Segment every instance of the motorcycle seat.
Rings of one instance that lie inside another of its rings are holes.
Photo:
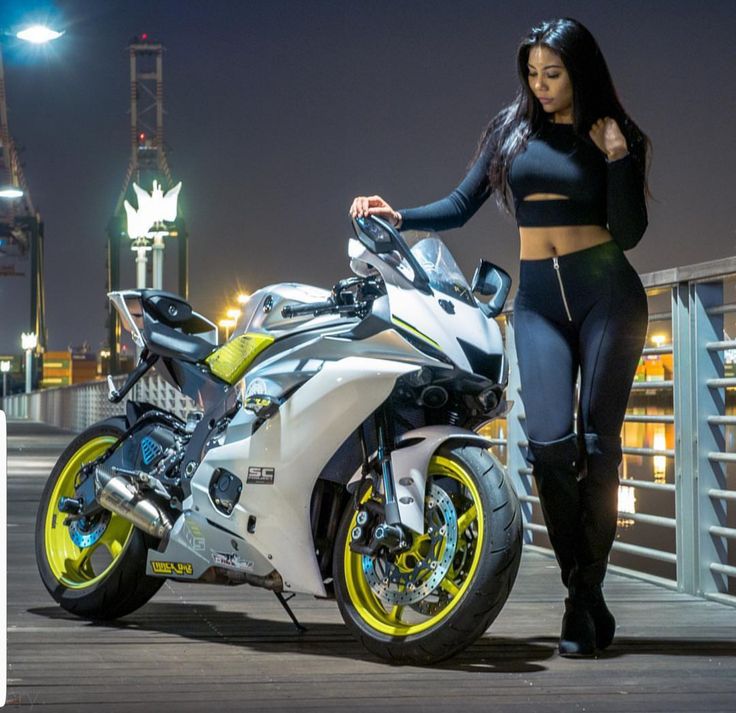
[[[165,357],[178,358],[188,362],[197,363],[203,361],[217,346],[197,336],[173,328],[163,323],[158,323],[146,318],[144,327],[146,340],[151,351]]]

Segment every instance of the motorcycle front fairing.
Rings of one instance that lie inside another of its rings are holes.
[[[442,352],[459,369],[484,376],[497,383],[503,383],[506,369],[502,334],[495,320],[487,318],[480,309],[467,282],[448,249],[436,234],[423,233],[414,237],[411,254],[414,259],[412,264],[399,252],[375,253],[357,239],[350,239],[349,252],[353,269],[359,273],[367,265],[379,272],[386,287],[390,305],[390,319],[396,328],[417,338],[429,346]],[[417,274],[420,270],[426,280],[424,289],[417,289]]]

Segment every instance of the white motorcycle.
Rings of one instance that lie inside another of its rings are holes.
[[[166,579],[223,584],[247,583],[272,590],[299,628],[287,601],[295,593],[335,598],[346,624],[371,652],[395,662],[431,663],[455,654],[484,633],[506,602],[519,566],[523,527],[517,497],[502,467],[475,428],[505,413],[504,391],[508,369],[496,320],[511,286],[507,273],[483,260],[470,287],[441,239],[429,233],[409,248],[403,236],[378,218],[355,219],[348,251],[355,276],[341,281],[330,291],[288,282],[255,292],[232,339],[217,347],[217,328],[176,295],[150,289],[110,293],[123,325],[141,350],[139,363],[119,392],[110,379],[110,400],[118,403],[152,366],[198,406],[182,419],[150,403],[127,401],[124,416],[97,423],[75,438],[56,463],[41,498],[36,524],[36,554],[41,577],[50,594],[64,609],[92,620],[112,619],[130,613],[150,599]]]

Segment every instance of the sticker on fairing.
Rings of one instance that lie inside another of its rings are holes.
[[[275,477],[275,469],[271,467],[258,467],[252,466],[248,468],[247,479],[247,484],[273,484]]]
[[[216,565],[247,570],[254,568],[254,562],[249,560],[241,559],[237,553],[226,553],[216,552],[212,551],[212,560]]]
[[[184,539],[190,548],[196,551],[205,551],[205,539],[201,530],[195,523],[185,523],[183,530]]]
[[[159,561],[151,560],[151,568],[154,574],[163,575],[173,575],[177,576],[188,575],[193,575],[193,566],[191,563],[179,562]]]

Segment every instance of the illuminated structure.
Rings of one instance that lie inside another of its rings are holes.
[[[108,239],[107,282],[108,291],[121,289],[120,279],[121,251],[128,248],[130,242],[126,224],[125,202],[134,200],[135,186],[150,186],[155,181],[170,195],[174,185],[167,159],[164,135],[163,80],[163,46],[144,33],[133,39],[129,47],[130,69],[130,158],[122,189],[107,229]],[[186,299],[188,295],[188,246],[185,225],[180,216],[173,221],[167,222],[156,238],[154,229],[149,245],[148,238],[130,236],[134,243],[136,239],[140,244],[133,246],[138,258],[138,275],[146,270],[145,254],[141,256],[138,247],[145,253],[152,249],[154,256],[154,285],[163,288],[163,234],[178,238],[178,293]],[[110,373],[119,372],[120,327],[115,309],[108,305],[108,338],[110,354]],[[139,210],[141,194],[137,194]]]
[[[20,262],[28,261],[30,269],[30,312],[29,331],[37,335],[37,344],[33,349],[44,350],[46,342],[45,307],[43,269],[43,221],[33,204],[29,187],[23,174],[21,163],[9,129],[2,53],[0,45],[0,273],[0,277],[23,276],[24,272],[17,269]],[[22,30],[15,35],[18,39],[35,44],[41,44],[57,38],[63,34],[37,25]]]
[[[138,205],[136,209],[127,200],[123,202],[127,218],[127,233],[132,243],[132,249],[136,254],[137,273],[136,288],[146,288],[146,272],[147,252],[153,249],[153,274],[152,285],[154,289],[163,289],[163,262],[164,238],[171,234],[167,225],[175,222],[177,217],[177,201],[181,186],[181,181],[164,195],[158,181],[154,180],[152,194],[148,193],[134,182],[133,185]]]

